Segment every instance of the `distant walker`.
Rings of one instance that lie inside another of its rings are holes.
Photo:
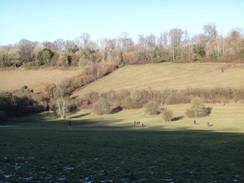
[[[68,129],[70,129],[71,131],[72,127],[71,122],[70,120],[68,123]]]

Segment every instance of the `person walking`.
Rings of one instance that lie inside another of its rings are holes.
[[[72,127],[71,122],[70,120],[68,123],[68,129],[70,129],[71,131]]]

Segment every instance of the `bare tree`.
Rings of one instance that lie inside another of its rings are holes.
[[[243,49],[244,45],[244,37],[242,33],[242,29],[238,28],[235,28],[234,30],[233,28],[226,38],[227,50],[229,56],[230,58],[230,54],[233,58],[237,58],[239,55],[241,50]]]
[[[77,46],[73,41],[69,40],[68,39],[65,43],[65,49],[70,52],[74,53],[79,50]]]
[[[86,32],[84,33],[80,36],[79,36],[74,39],[74,43],[80,48],[84,48],[84,49],[88,47],[89,45],[90,40],[91,36],[89,33]]]
[[[61,117],[61,119],[65,119],[67,114],[69,111],[69,109],[67,103],[64,98],[58,98],[56,101],[56,106],[57,110],[56,111],[57,115]]]
[[[34,60],[34,56],[33,51],[36,45],[38,45],[38,42],[33,42],[26,39],[22,39],[22,41],[21,39],[19,43],[18,46],[19,44],[18,58],[21,62],[25,63],[28,62],[32,62]]]
[[[42,45],[47,48],[51,50],[55,50],[55,47],[53,43],[49,41],[45,41],[41,43],[43,44]]]
[[[138,44],[137,42],[139,50],[146,50],[147,48],[147,42],[146,38],[144,34],[140,34],[138,38]]]
[[[170,43],[172,50],[173,61],[174,60],[175,60],[177,56],[178,49],[181,45],[183,34],[184,32],[179,28],[173,28],[175,29],[171,29],[169,32]]]
[[[53,43],[55,50],[59,51],[63,51],[65,48],[65,41],[64,40],[60,38],[60,39],[55,40]]]
[[[90,41],[91,35],[88,33],[83,33],[81,37],[84,43],[84,45]]]
[[[208,40],[213,40],[217,38],[218,34],[217,30],[216,29],[216,25],[213,23],[209,24],[207,24],[203,26],[203,30],[205,35],[207,36]]]
[[[161,48],[167,49],[168,47],[168,43],[169,45],[168,41],[169,43],[168,38],[169,35],[168,32],[163,32],[165,33],[161,33],[159,38],[158,39],[158,46]]]
[[[121,50],[123,51],[127,51],[134,46],[134,43],[132,39],[130,38],[128,33],[126,32],[122,32],[120,35],[118,42],[119,40],[119,43],[118,43]]]
[[[150,52],[156,47],[156,38],[155,34],[152,34],[152,33],[146,37],[147,50]]]

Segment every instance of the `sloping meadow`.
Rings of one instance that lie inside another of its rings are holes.
[[[123,67],[109,75],[90,84],[86,87],[75,93],[71,96],[81,96],[90,91],[106,92],[112,90],[117,90],[126,89],[131,90],[146,89],[161,90],[172,89],[176,90],[192,88],[233,88],[237,89],[244,88],[244,73],[243,64],[210,63],[200,63],[178,64],[165,63],[161,64],[132,65]]]

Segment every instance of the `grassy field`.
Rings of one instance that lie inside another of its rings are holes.
[[[63,121],[56,118],[53,114],[45,113],[38,115],[21,118],[11,119],[9,123],[5,123],[0,129],[0,181],[15,182],[127,182],[162,182],[166,183],[179,182],[216,182],[227,183],[244,181],[243,171],[244,167],[244,145],[243,104],[228,104],[224,106],[213,104],[207,106],[212,107],[212,114],[208,117],[196,119],[199,124],[194,126],[192,119],[183,116],[185,109],[190,105],[171,105],[167,107],[173,110],[175,119],[171,122],[166,123],[158,116],[145,116],[143,109],[133,110],[124,110],[116,114],[100,116],[94,115],[87,110],[80,111],[69,116],[72,123],[72,130],[67,130],[67,120]],[[145,127],[133,127],[133,120],[138,120],[145,124]],[[206,122],[211,122],[214,126],[208,127]]]
[[[101,79],[89,85],[85,88],[74,94],[73,96],[79,96],[90,91],[98,91],[100,92],[112,90],[127,89],[131,90],[142,89],[147,89],[151,88],[156,90],[173,89],[200,88],[230,87],[237,88],[244,88],[244,69],[242,69],[243,65],[238,64],[234,65],[223,63],[200,63],[180,64],[176,64],[164,63],[162,64],[132,65],[124,67]],[[222,73],[222,67],[225,70]]]
[[[226,103],[226,105],[216,104],[205,104],[206,107],[211,107],[212,111],[209,116],[202,118],[189,118],[185,116],[185,111],[191,104],[171,105],[165,106],[174,112],[174,119],[170,122],[164,122],[160,115],[154,116],[144,115],[144,109],[124,110],[113,114],[100,116],[92,114],[90,110],[83,110],[71,113],[67,120],[60,120],[52,113],[47,112],[36,115],[19,118],[12,118],[5,122],[0,124],[0,182],[26,182],[39,183],[46,182],[80,182],[85,183],[130,182],[191,183],[217,183],[244,182],[244,105],[240,103]],[[229,87],[238,88],[244,88],[244,69],[239,65],[234,65],[210,63],[202,64],[160,64],[127,66],[91,84],[73,96],[79,96],[91,90],[101,92],[110,90],[127,89],[131,90],[152,88],[157,90],[168,89],[201,88]],[[67,71],[53,70],[40,70],[36,71],[26,70],[13,70],[11,71],[0,71],[1,82],[3,89],[17,89],[27,84],[30,88],[38,88],[45,83],[55,83],[76,74],[78,70]],[[134,121],[139,121],[145,125],[137,127],[132,126]],[[67,126],[68,120],[72,120],[72,130],[68,130]],[[5,83],[4,78],[13,77]],[[198,125],[192,124],[195,119]],[[213,126],[208,127],[207,122]],[[20,77],[19,82],[15,79]]]
[[[34,89],[34,93],[35,92],[42,89],[45,85],[46,84],[51,84],[55,83],[56,84],[62,81],[66,78],[72,77],[78,75],[80,71],[77,69],[62,70],[60,69],[44,69],[32,70],[19,68],[19,69],[4,70],[0,70],[0,82],[1,80],[0,90],[14,90],[19,89],[24,86],[27,85],[29,88]]]

